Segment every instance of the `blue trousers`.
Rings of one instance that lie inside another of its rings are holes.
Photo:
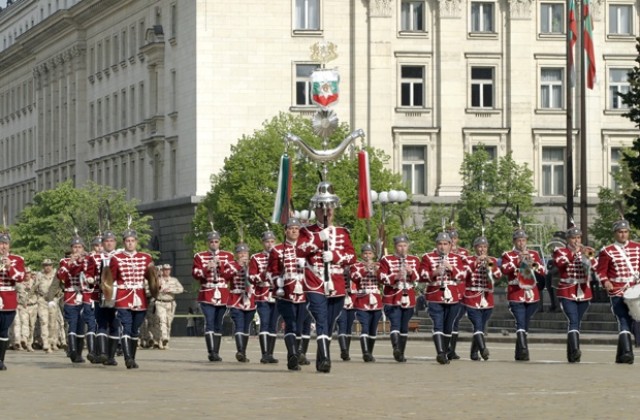
[[[315,320],[316,326],[316,332],[318,337],[323,335],[329,337],[331,337],[334,328],[335,322],[341,311],[344,305],[344,297],[339,297],[327,298],[325,295],[317,293],[307,293],[306,296],[309,304],[308,307],[311,314]]]
[[[361,325],[361,335],[368,335],[372,337],[377,337],[378,324],[382,316],[382,311],[380,310],[367,311],[363,310],[356,310],[356,317]]]
[[[466,313],[467,307],[461,304],[458,305],[459,308],[458,313],[454,320],[454,322],[452,328],[452,332],[457,333],[458,333],[460,320],[464,317],[465,313]]]
[[[8,333],[9,329],[13,322],[16,315],[16,311],[15,310],[11,311],[0,311],[0,340],[5,341],[8,339]]]
[[[311,326],[313,318],[308,308],[308,303],[304,303],[298,305],[302,306],[298,309],[299,311],[297,318],[298,322],[298,326],[296,332],[297,337],[305,336],[306,337],[310,336],[311,332]]]
[[[350,309],[348,310],[343,308],[337,320],[338,332],[339,335],[352,335],[352,330],[353,324],[355,320],[356,314],[356,309]]]
[[[83,303],[83,307],[82,314],[83,321],[87,326],[87,333],[93,332],[94,334],[97,330],[96,316],[95,314],[94,305],[85,303]]]
[[[509,302],[509,310],[512,314],[515,320],[515,324],[516,332],[521,330],[527,332],[528,332],[530,320],[537,311],[539,307],[539,302],[526,303],[522,302]]]
[[[240,333],[248,335],[249,333],[251,323],[254,318],[256,310],[251,310],[247,311],[234,308],[230,308],[230,314],[235,327],[235,332],[236,334]]]
[[[622,331],[631,332],[632,330],[633,320],[630,316],[628,306],[624,302],[622,297],[614,296],[610,297],[611,307],[612,311],[616,318],[618,323],[618,328],[619,332],[624,332]]]
[[[563,298],[559,299],[561,308],[568,320],[568,331],[580,331],[580,327],[582,319],[584,315],[588,309],[590,305],[590,301],[576,301],[569,299]]]
[[[390,332],[397,331],[403,334],[408,334],[409,330],[409,322],[414,313],[414,308],[403,308],[398,305],[384,305],[384,312],[390,323]]]
[[[116,309],[108,307],[101,307],[96,301],[95,311],[95,315],[97,326],[97,332],[100,334],[105,334],[115,338],[119,337],[119,329],[120,327],[116,317]]]
[[[205,323],[205,333],[209,332],[213,332],[215,334],[222,334],[222,328],[223,318],[225,313],[227,309],[226,306],[216,306],[209,304],[204,303],[200,303],[201,310],[203,314]]]
[[[276,303],[264,302],[256,302],[257,310],[260,321],[260,333],[267,332],[265,333],[276,334],[277,330],[277,320],[279,315]]]
[[[442,333],[449,336],[453,331],[453,326],[456,318],[459,314],[459,303],[451,304],[445,304],[433,302],[429,302],[428,307],[428,312],[433,324],[433,333]]]
[[[466,307],[467,316],[472,324],[474,333],[479,332],[486,332],[486,326],[492,314],[493,308],[482,309],[472,308]]]
[[[82,317],[83,305],[64,305],[64,319],[67,324],[67,334],[74,334],[81,337],[84,337],[84,326]]]
[[[122,327],[122,336],[128,336],[135,339],[139,338],[140,332],[140,328],[145,318],[147,310],[139,311],[135,311],[128,309],[116,309],[116,316],[118,320]]]
[[[306,336],[310,334],[311,317],[308,312],[306,303],[295,303],[280,299],[277,302],[277,311],[283,318],[285,325],[285,334],[294,334],[297,336],[302,336],[305,324],[308,324],[308,328]]]

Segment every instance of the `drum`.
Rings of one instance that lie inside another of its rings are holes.
[[[627,289],[624,293],[623,298],[626,305],[628,306],[630,315],[635,321],[640,321],[640,283]]]

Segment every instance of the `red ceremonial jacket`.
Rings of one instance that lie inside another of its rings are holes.
[[[629,241],[625,244],[615,243],[605,247],[601,250],[598,256],[597,273],[603,285],[607,280],[611,282],[613,286],[613,290],[609,292],[609,296],[622,296],[626,288],[639,282],[640,278],[640,243]]]
[[[201,286],[197,298],[198,302],[218,306],[226,306],[229,296],[229,292],[226,281],[222,276],[222,270],[226,262],[233,261],[235,257],[230,252],[219,250],[214,253],[210,250],[195,254],[192,269],[192,277],[200,282]],[[219,259],[216,269],[209,269],[209,262],[215,258]]]
[[[460,254],[450,253],[442,256],[436,251],[424,254],[421,261],[421,281],[427,283],[427,288],[425,293],[426,301],[443,304],[457,304],[461,299],[459,283],[464,283],[467,272],[467,265],[466,258]],[[438,268],[443,261],[447,261],[452,268],[452,271],[446,271],[441,275]]]
[[[520,252],[514,249],[503,254],[501,270],[508,280],[507,295],[508,301],[513,302],[518,302],[531,303],[539,301],[540,297],[535,275],[542,276],[546,276],[546,268],[539,255],[536,251],[530,250],[526,250],[531,257],[532,261],[539,266],[535,269],[532,266],[527,269],[522,263]],[[532,277],[524,274],[529,270]]]
[[[17,255],[9,254],[8,258],[10,262],[3,270],[0,270],[0,311],[15,311],[17,308],[17,294],[15,288],[16,283],[24,281],[25,271],[24,259]]]
[[[556,288],[558,297],[577,301],[592,300],[592,291],[590,285],[590,272],[597,267],[597,261],[595,256],[585,256],[581,251],[576,252],[567,246],[563,248],[556,248],[553,253],[553,259],[555,264],[558,269],[560,279]]]
[[[251,256],[249,262],[249,276],[252,284],[255,285],[254,290],[255,302],[264,302],[275,303],[271,282],[267,277],[267,267],[270,252],[266,251],[262,251]]]
[[[93,262],[91,255],[87,255],[78,260],[72,260],[70,257],[61,259],[59,264],[59,268],[57,272],[57,278],[64,283],[64,305],[77,306],[85,303],[90,304],[93,291],[93,286],[94,280],[93,273],[95,269],[92,264]]]
[[[114,288],[117,288],[115,306],[116,309],[128,309],[136,311],[145,311],[147,308],[147,300],[145,290],[145,274],[149,265],[154,262],[150,254],[135,251],[130,253],[126,251],[121,251],[114,254],[110,260],[110,267],[114,281]]]
[[[357,310],[369,311],[382,310],[382,297],[380,291],[381,282],[378,276],[378,272],[379,264],[373,262],[368,265],[362,262],[358,262],[350,266],[350,277],[354,287],[355,291],[352,297],[353,305]]]
[[[267,277],[274,286],[276,296],[281,299],[295,303],[303,303],[307,301],[304,292],[304,272],[306,264],[306,259],[297,257],[295,244],[285,242],[274,247],[270,252],[267,269]]]
[[[250,280],[248,272],[248,267],[243,267],[236,261],[228,261],[224,266],[222,273],[224,279],[228,282],[230,291],[226,307],[239,309],[245,311],[251,311],[256,309],[255,298],[253,290],[253,285]]]
[[[478,256],[467,256],[468,270],[468,275],[466,276],[463,303],[466,307],[477,309],[486,309],[494,307],[494,281],[499,280],[502,274],[495,258],[489,257],[490,263],[486,264],[478,260]]]
[[[380,281],[384,284],[382,301],[384,305],[400,306],[403,308],[414,308],[416,301],[414,286],[419,279],[420,267],[420,261],[416,256],[408,255],[403,258],[397,255],[389,255],[383,257],[380,261],[380,266],[379,273]],[[399,274],[403,266],[407,276],[402,279]]]

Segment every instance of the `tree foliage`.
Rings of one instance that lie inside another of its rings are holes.
[[[118,235],[126,229],[128,215],[132,216],[131,227],[137,231],[140,244],[149,243],[151,229],[150,224],[151,216],[143,216],[136,210],[136,201],[127,201],[125,190],[117,190],[91,182],[80,188],[74,187],[72,181],[68,180],[53,189],[37,193],[30,204],[18,215],[17,221],[11,229],[12,239],[12,251],[23,256],[28,264],[38,266],[44,258],[55,260],[62,258],[69,249],[69,243],[76,229],[88,247],[93,237],[100,231],[108,228]],[[101,224],[99,220],[99,212],[104,215]]]
[[[245,135],[232,147],[221,171],[211,177],[212,189],[198,206],[193,223],[193,234],[191,238],[195,250],[206,248],[206,235],[211,229],[209,222],[210,215],[216,228],[222,235],[222,248],[231,249],[241,239],[249,244],[252,252],[257,252],[261,247],[259,238],[268,226],[282,239],[282,230],[275,227],[270,222],[273,209],[281,156],[285,151],[284,135],[290,131],[315,148],[321,149],[321,140],[313,133],[310,121],[300,116],[282,113],[263,123],[262,128],[249,135]],[[345,159],[330,165],[328,177],[341,201],[341,209],[337,211],[336,222],[350,227],[355,247],[367,239],[367,221],[356,219],[358,166],[356,159]],[[293,180],[292,199],[295,210],[306,209],[320,179],[318,165],[296,154],[295,150],[287,150],[293,162]],[[390,158],[381,151],[369,149],[371,188],[377,191],[402,188],[400,177],[384,167]],[[329,148],[336,147],[349,133],[347,125],[341,124],[329,140]],[[372,241],[376,237],[374,228],[380,220],[381,214],[377,211],[372,221]],[[406,210],[408,203],[390,210],[389,213],[398,213]],[[399,222],[394,218],[391,233],[399,231]]]

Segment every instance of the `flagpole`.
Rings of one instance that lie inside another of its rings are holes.
[[[573,76],[572,72],[574,67],[572,45],[571,18],[568,7],[566,15],[567,19],[566,26],[567,30],[566,47],[567,74],[566,93],[566,153],[565,157],[566,167],[566,190],[567,227],[569,223],[569,217],[573,215],[574,204],[573,199],[573,185],[574,181],[573,176],[573,140],[572,136],[573,128],[573,98],[572,94],[573,88]]]
[[[584,39],[584,20],[585,4],[589,0],[581,0],[579,27],[580,49],[580,117],[580,210],[580,223],[585,233],[588,232],[587,213],[587,169],[586,167],[587,157],[586,144],[587,146],[586,129],[586,77]],[[586,233],[583,238],[583,244],[588,245],[588,236]]]

